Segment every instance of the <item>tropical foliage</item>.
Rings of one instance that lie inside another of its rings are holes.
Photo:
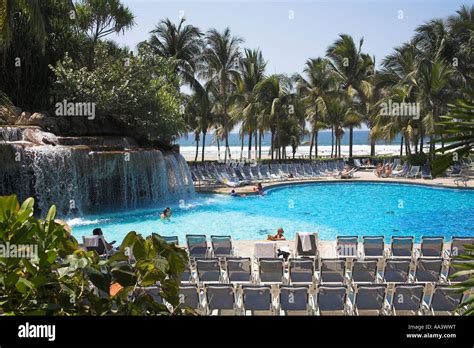
[[[34,200],[30,197],[20,205],[15,196],[1,196],[0,201],[0,240],[2,253],[0,257],[0,315],[159,315],[179,314],[179,282],[187,260],[186,251],[168,244],[156,233],[145,238],[131,231],[123,241],[118,252],[107,260],[101,260],[95,251],[87,252],[79,248],[78,243],[55,217],[56,210],[53,205],[44,219],[34,218]],[[142,288],[160,283],[161,295],[171,306],[160,305]]]
[[[468,277],[468,279],[456,284],[452,285],[453,287],[458,288],[461,293],[470,294],[464,300],[459,307],[467,307],[463,315],[474,315],[474,297],[473,293],[474,285],[474,261],[474,246],[470,245],[465,246],[467,252],[465,255],[461,255],[457,258],[460,260],[464,260],[467,262],[463,262],[457,265],[459,271],[453,274],[451,278],[455,280],[459,277]]]
[[[52,110],[54,103],[62,98],[97,102],[99,117],[115,120],[118,128],[144,142],[155,144],[169,143],[179,136],[192,135],[196,143],[196,160],[201,147],[201,160],[205,160],[205,145],[216,143],[219,149],[223,148],[223,159],[230,159],[229,134],[235,128],[239,129],[241,140],[241,159],[246,148],[248,158],[262,159],[262,138],[268,135],[271,144],[268,154],[273,160],[293,156],[285,150],[290,147],[293,154],[302,143],[310,146],[310,157],[318,156],[318,133],[328,129],[332,135],[332,157],[341,156],[341,139],[347,133],[349,140],[349,156],[353,156],[353,131],[366,125],[370,130],[371,155],[375,155],[375,145],[378,139],[390,143],[400,138],[400,155],[425,158],[430,162],[452,148],[436,149],[456,138],[466,139],[466,130],[454,126],[459,112],[450,106],[461,100],[471,103],[474,65],[472,54],[474,25],[474,6],[463,6],[452,16],[430,20],[417,27],[413,37],[378,62],[366,51],[363,38],[354,38],[346,33],[340,35],[327,47],[325,56],[309,58],[300,74],[286,75],[266,72],[267,62],[261,50],[244,47],[244,41],[228,28],[203,30],[182,19],[176,23],[168,19],[160,20],[147,39],[139,44],[136,53],[130,53],[128,48],[121,48],[108,39],[134,27],[134,14],[118,0],[38,1],[3,1],[0,13],[0,64],[12,64],[17,57],[23,57],[19,68],[13,65],[3,67],[0,73],[0,88],[13,104],[29,110]],[[387,104],[413,104],[417,113],[405,115],[382,112]],[[130,67],[123,65],[126,59],[130,59]],[[450,135],[442,134],[450,126]],[[154,72],[146,76],[146,68]]]

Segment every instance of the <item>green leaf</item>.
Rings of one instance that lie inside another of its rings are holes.
[[[29,291],[28,290],[32,289],[34,288],[34,284],[24,278],[20,278],[16,284],[15,285],[16,288],[20,293],[25,294]]]

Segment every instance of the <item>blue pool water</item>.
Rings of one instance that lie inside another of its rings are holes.
[[[264,196],[233,197],[221,195],[197,194],[191,201],[182,201],[171,207],[174,215],[167,221],[160,220],[160,212],[164,207],[153,209],[89,216],[68,221],[73,227],[73,235],[77,238],[91,234],[92,228],[101,227],[107,239],[121,241],[128,232],[134,230],[144,235],[155,232],[165,235],[178,235],[182,243],[186,234],[230,234],[234,240],[258,240],[265,239],[267,234],[274,233],[280,227],[284,227],[286,239],[293,239],[296,231],[317,231],[322,240],[333,240],[339,235],[413,235],[417,237],[424,235],[442,235],[449,240],[451,236],[474,236],[474,191],[420,186],[416,185],[365,183],[317,183],[313,184],[280,186],[267,190]]]

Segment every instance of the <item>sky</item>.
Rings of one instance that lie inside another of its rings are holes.
[[[443,0],[272,0],[121,0],[135,15],[135,27],[121,35],[107,37],[134,51],[138,43],[151,37],[149,33],[163,18],[168,18],[177,23],[182,16],[186,17],[186,22],[198,27],[204,32],[211,28],[221,31],[229,26],[232,33],[244,39],[243,48],[261,49],[267,63],[267,74],[284,73],[291,75],[296,72],[301,73],[307,59],[325,55],[326,50],[342,33],[351,34],[356,42],[364,38],[363,51],[375,57],[376,65],[396,47],[412,38],[416,27],[434,18],[444,18],[455,13],[462,5],[472,5],[473,1]]]
[[[195,25],[204,31],[214,27],[220,31],[229,26],[232,33],[244,39],[243,48],[260,48],[268,62],[267,73],[289,73],[301,72],[307,59],[324,55],[328,46],[337,39],[338,35],[344,33],[351,34],[358,43],[359,38],[364,38],[363,51],[375,57],[377,65],[395,47],[409,40],[413,35],[415,28],[424,22],[437,17],[446,17],[455,13],[462,4],[471,5],[473,1],[443,0],[297,0],[290,1],[282,0],[122,0],[122,3],[129,7],[135,16],[135,26],[123,35],[108,37],[123,45],[135,50],[136,44],[150,37],[149,33],[161,19],[169,18],[176,23],[183,14],[188,23]]]

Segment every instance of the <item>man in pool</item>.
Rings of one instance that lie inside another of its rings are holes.
[[[277,234],[275,236],[269,235],[267,236],[267,240],[274,241],[283,240],[281,241],[286,240],[284,236],[283,237],[284,232],[283,228],[280,227],[277,231]]]
[[[258,192],[259,195],[264,195],[263,187],[261,183],[258,183],[256,187],[254,187],[254,191],[257,192]]]
[[[163,212],[160,214],[160,218],[162,219],[166,219],[170,217],[172,213],[170,208],[168,207],[166,208],[165,208]]]

